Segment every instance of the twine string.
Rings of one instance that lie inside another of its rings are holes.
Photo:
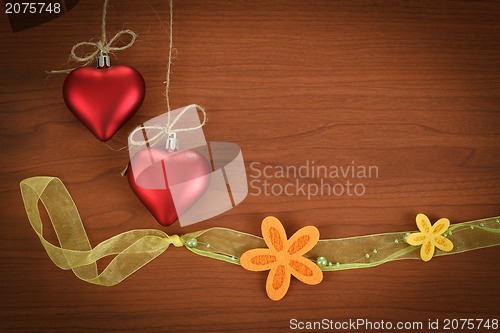
[[[170,86],[170,79],[172,63],[173,41],[173,0],[169,0],[170,11],[169,20],[169,47],[167,69],[165,84],[165,95],[167,107],[167,122],[165,126],[155,125],[139,126],[132,131],[129,136],[129,151],[130,149],[130,145],[135,146],[145,146],[143,145],[153,146],[164,138],[169,137],[172,133],[194,131],[203,127],[207,121],[207,115],[205,109],[198,105],[191,105],[184,107],[178,115],[172,120],[171,117],[171,109],[169,96]],[[197,126],[186,128],[180,128],[174,129],[174,127],[179,120],[186,112],[189,108],[194,106],[203,115],[202,122]],[[141,132],[144,130],[146,135],[144,140],[135,140],[134,136],[137,132]],[[146,2],[155,13],[162,27],[166,30],[160,17],[156,11]],[[122,177],[126,175],[128,171],[128,164],[121,172]],[[150,137],[148,133],[154,130],[158,131],[158,133]]]
[[[172,63],[173,41],[173,0],[169,0],[169,7],[170,11],[169,20],[169,47],[167,69],[165,84],[165,93],[167,108],[167,124],[164,126],[157,125],[139,126],[130,133],[129,138],[129,144],[136,146],[139,145],[146,145],[153,146],[165,137],[169,137],[172,133],[198,130],[204,126],[207,120],[207,115],[205,109],[198,105],[193,105],[187,106],[172,120],[171,117],[171,109],[169,96],[170,86],[170,79]],[[196,107],[197,110],[202,113],[203,117],[202,122],[198,126],[187,128],[172,129],[178,121],[185,113],[192,106]],[[158,130],[157,134],[139,141],[134,140],[134,135],[144,129],[147,135],[152,130]],[[162,26],[164,27],[160,17],[156,11],[155,12]]]
[[[172,61],[173,39],[173,0],[170,0],[169,21],[169,49],[167,69],[166,82],[165,80],[166,89],[165,93],[167,106],[168,116],[168,122],[170,122],[170,113],[171,109],[170,104],[169,97],[170,77]],[[206,119],[206,115],[205,113],[205,117]],[[203,112],[205,112],[204,109]]]

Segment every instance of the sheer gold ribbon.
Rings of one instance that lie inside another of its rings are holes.
[[[197,254],[239,265],[238,258],[249,249],[266,247],[263,238],[225,228],[213,228],[183,235],[168,235],[162,231],[153,229],[133,230],[116,235],[92,248],[75,204],[61,180],[54,177],[34,177],[23,180],[20,185],[23,200],[30,223],[50,258],[59,267],[66,270],[71,269],[78,278],[90,283],[106,286],[116,285],[161,254],[171,245],[178,247],[184,246]],[[373,267],[396,259],[419,259],[418,247],[408,245],[403,239],[409,233],[397,232],[339,239],[321,240],[306,256],[313,259],[321,255],[329,259],[329,265],[322,267],[323,271]],[[500,216],[486,219],[455,224],[450,227],[446,235],[455,245],[454,249],[447,253],[437,251],[435,256],[457,253],[487,247],[500,245]],[[43,225],[39,210],[39,201],[45,207],[58,239],[60,247],[48,242],[43,235]],[[96,262],[103,257],[115,256],[102,272],[98,273]],[[186,246],[187,239],[197,239],[197,245],[193,247]]]

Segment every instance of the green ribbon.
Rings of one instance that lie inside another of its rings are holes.
[[[161,254],[171,245],[178,247],[185,247],[196,254],[239,265],[238,257],[250,249],[267,247],[261,237],[225,228],[212,228],[182,235],[168,235],[162,231],[153,229],[133,230],[122,233],[102,242],[93,248],[90,243],[75,204],[61,180],[54,177],[34,177],[23,180],[20,185],[27,216],[42,245],[53,262],[62,269],[71,269],[78,278],[89,283],[106,286],[112,286],[119,283]],[[329,264],[321,267],[323,271],[328,271],[372,267],[388,262],[401,259],[419,259],[418,247],[407,244],[404,240],[406,231],[338,239],[321,240],[306,256],[312,260],[320,256],[328,258]],[[435,256],[453,254],[487,247],[500,245],[500,216],[485,219],[455,224],[449,228],[446,235],[454,244],[453,250],[449,252],[436,251]],[[45,207],[59,242],[59,246],[52,244],[43,237],[43,225],[39,210],[39,201]],[[96,261],[108,256],[115,256],[100,274]],[[196,246],[189,247],[187,240],[196,239]]]

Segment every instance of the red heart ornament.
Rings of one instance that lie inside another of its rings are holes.
[[[73,70],[66,78],[63,85],[63,97],[66,104],[69,109],[85,127],[101,141],[108,141],[128,119],[130,119],[140,106],[145,96],[145,83],[143,78],[137,70],[127,66],[115,66],[111,67],[96,68],[84,67]]]
[[[204,193],[210,182],[211,167],[209,161],[202,155],[192,150],[188,150],[172,153],[150,147],[137,153],[129,164],[128,179],[129,184],[135,194],[162,226],[168,226],[175,222],[181,214],[187,211]],[[182,192],[176,191],[175,205],[171,191],[171,186],[182,184]]]

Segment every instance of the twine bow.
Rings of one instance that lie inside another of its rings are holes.
[[[154,125],[140,126],[136,128],[130,133],[129,138],[129,144],[136,146],[141,146],[146,145],[153,146],[164,138],[169,136],[174,133],[180,132],[184,132],[193,131],[199,129],[203,127],[207,121],[207,116],[206,112],[203,107],[193,104],[183,108],[177,116],[171,121],[171,114],[169,111],[167,114],[167,124],[164,126]],[[186,112],[190,107],[194,107],[203,114],[203,118],[202,122],[198,125],[194,127],[173,129],[173,128],[179,120]],[[155,135],[151,137],[144,140],[140,140],[138,141],[134,140],[134,135],[139,132],[144,130],[147,132],[151,130],[158,130],[159,132]]]
[[[80,42],[74,45],[71,50],[69,60],[80,63],[84,66],[88,65],[94,61],[100,53],[106,54],[124,50],[132,46],[135,42],[137,37],[136,33],[128,29],[119,31],[108,42],[106,35],[106,18],[108,3],[109,0],[105,0],[104,3],[102,15],[101,34],[101,40],[96,42],[88,41],[84,42]],[[76,52],[79,48],[88,46],[96,49],[93,52],[87,53],[82,56],[77,55]],[[116,46],[116,43],[121,40],[122,35],[129,35],[131,38],[129,42],[122,46]],[[48,74],[52,74],[69,73],[76,68],[69,68],[71,69],[55,70],[49,71]]]

